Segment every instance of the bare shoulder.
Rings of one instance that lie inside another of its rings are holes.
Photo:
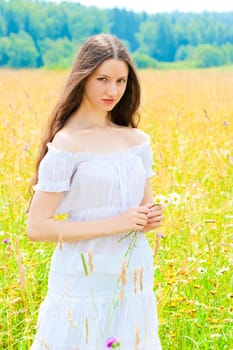
[[[75,131],[70,128],[68,128],[64,127],[56,133],[53,139],[52,144],[55,148],[60,149],[71,152],[73,153],[78,151],[81,150],[81,137],[78,137],[79,132]]]
[[[142,130],[137,128],[128,128],[127,137],[127,138],[132,145],[138,145],[143,144],[143,143],[148,141],[149,140],[149,136]]]

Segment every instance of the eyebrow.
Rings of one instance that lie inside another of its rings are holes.
[[[95,75],[108,78],[112,78],[111,77],[105,74],[98,73]],[[117,79],[127,79],[127,76],[122,76]]]

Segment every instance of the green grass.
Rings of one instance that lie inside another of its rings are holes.
[[[155,164],[156,176],[153,180],[154,195],[168,195],[173,192],[178,193],[181,200],[179,204],[168,205],[165,209],[165,219],[161,231],[165,237],[160,240],[160,248],[155,257],[155,292],[157,296],[160,325],[159,332],[164,350],[233,350],[233,211],[233,120],[232,92],[233,75],[232,71],[217,70],[187,71],[142,71],[141,76],[143,88],[143,106],[141,126],[151,135]],[[2,98],[0,108],[0,218],[0,349],[6,350],[28,350],[34,336],[39,306],[47,291],[47,281],[50,259],[54,248],[53,244],[30,242],[25,231],[29,196],[26,190],[32,173],[41,125],[47,116],[51,101],[55,101],[64,80],[66,72],[25,71],[0,71],[1,78],[0,91]],[[155,234],[149,233],[148,238],[153,250]],[[8,239],[7,244],[2,241]]]

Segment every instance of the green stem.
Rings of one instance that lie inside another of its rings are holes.
[[[117,280],[115,288],[112,299],[112,309],[108,317],[106,329],[105,331],[107,331],[111,323],[115,309],[118,307],[119,303],[119,293],[120,275]],[[118,242],[127,236],[131,235],[133,236],[130,242],[126,252],[125,251],[124,257],[126,258],[128,257],[126,266],[129,267],[130,260],[136,243],[137,237],[137,231],[132,231],[129,233],[118,241]]]
[[[83,252],[81,252],[81,256],[84,270],[86,276],[88,276],[88,270],[87,266]]]

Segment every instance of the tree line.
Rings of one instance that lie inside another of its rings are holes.
[[[67,2],[55,3],[37,0],[1,0],[0,11],[0,66],[17,68],[26,67],[49,67],[64,68],[70,66],[79,47],[88,36],[100,33],[111,33],[119,37],[131,52],[136,63],[139,68],[152,67],[159,67],[160,62],[174,62],[178,61],[193,67],[206,67],[233,64],[233,12],[221,13],[214,13],[204,12],[199,14],[178,12],[150,14],[144,12],[138,13],[119,8],[107,9],[100,9],[93,6],[89,7],[76,3]]]

